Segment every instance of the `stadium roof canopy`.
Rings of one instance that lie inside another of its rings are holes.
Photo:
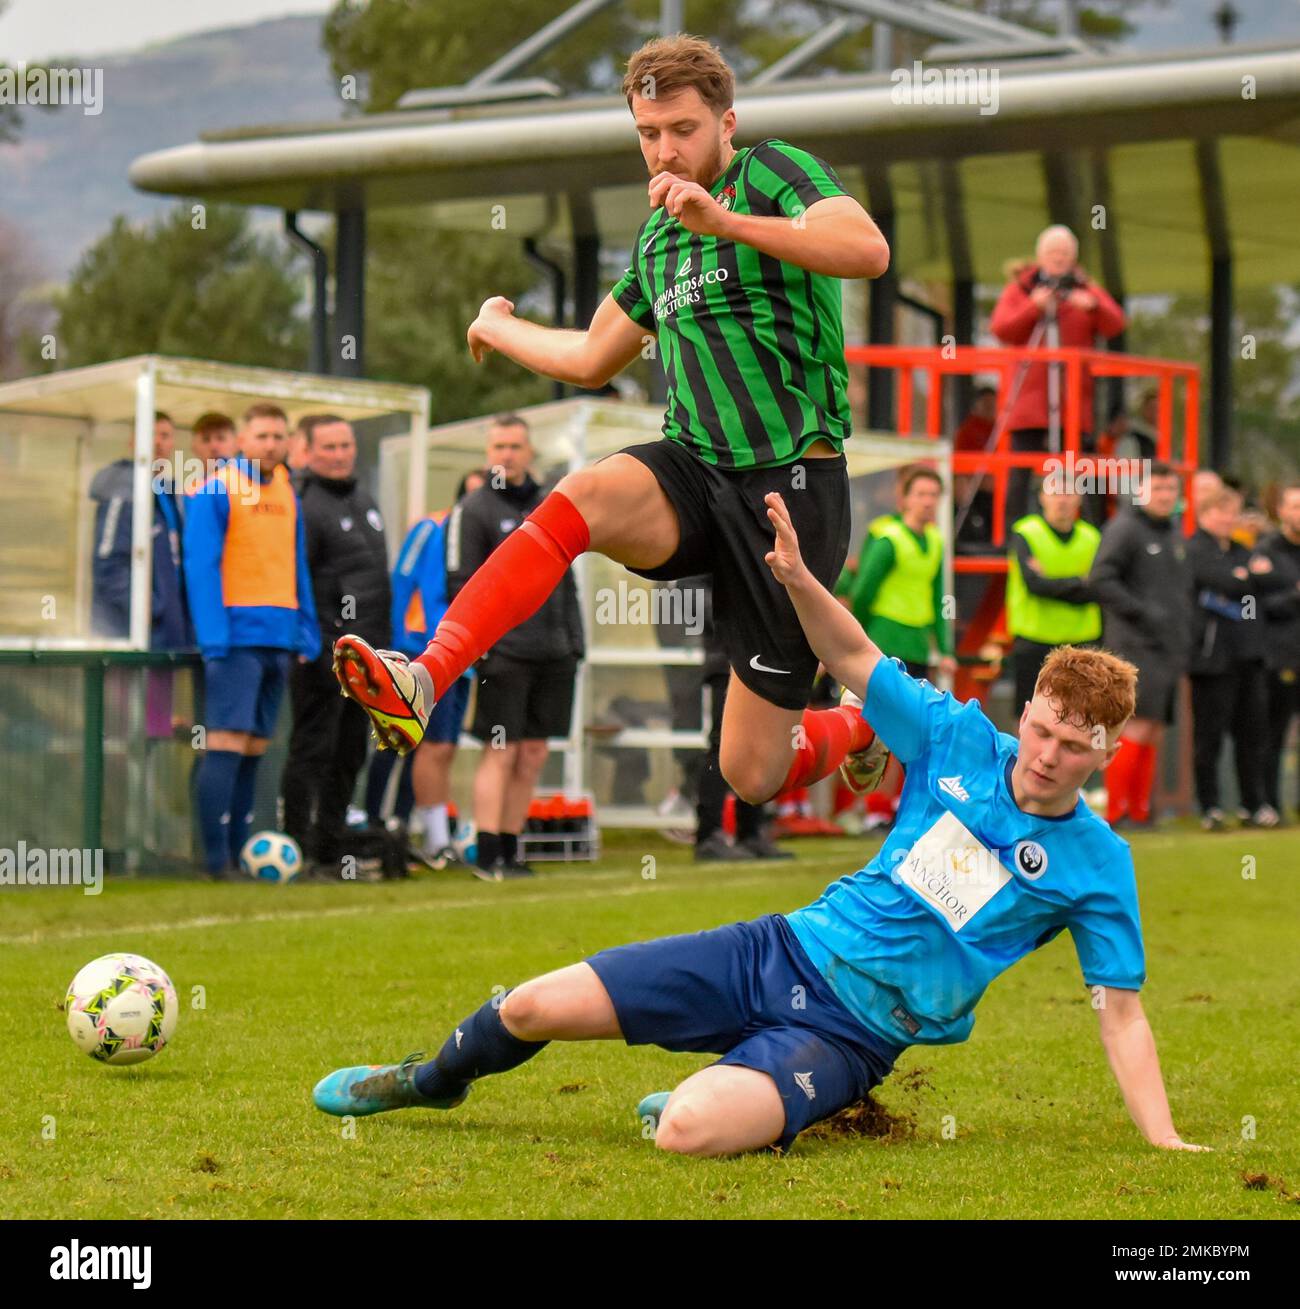
[[[1005,258],[1030,251],[1035,234],[1048,220],[1069,221],[1082,234],[1087,262],[1093,205],[1103,203],[1126,293],[1205,290],[1208,252],[1228,241],[1237,286],[1300,279],[1300,244],[1293,236],[1300,207],[1300,50],[1293,46],[1221,47],[1152,57],[1079,54],[970,62],[997,77],[984,103],[902,103],[902,72],[773,81],[737,88],[738,145],[780,135],[828,159],[875,213],[888,204],[900,270],[905,276],[1000,282]],[[424,205],[437,225],[487,231],[492,205],[506,204],[509,232],[541,238],[596,234],[606,246],[626,246],[645,215],[645,172],[625,103],[618,97],[578,98],[404,110],[332,122],[225,132],[139,158],[130,179],[143,190],[296,211]]]

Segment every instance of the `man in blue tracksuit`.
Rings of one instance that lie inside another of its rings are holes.
[[[186,578],[198,644],[204,659],[206,751],[198,776],[198,803],[206,869],[209,876],[219,880],[236,864],[251,821],[257,763],[267,749],[285,687],[289,658],[315,659],[321,644],[307,561],[300,506],[284,465],[288,439],[286,414],[275,405],[255,404],[246,412],[238,438],[239,455],[220,468],[187,503],[184,544]]]
[[[134,461],[125,457],[98,471],[91,484],[90,496],[96,505],[92,575],[92,631],[97,635],[121,639],[130,635],[130,602]],[[182,509],[171,483],[170,460],[176,444],[171,417],[159,411],[155,416],[151,483],[154,499],[152,530],[152,577],[150,649],[177,650],[191,644],[181,565]]]
[[[449,814],[451,768],[465,718],[472,672],[457,679],[434,709],[422,742],[413,755],[401,782],[409,777],[414,809],[423,831],[423,862],[437,869],[463,866],[463,861],[452,843]],[[424,650],[449,604],[446,555],[448,511],[428,515],[414,524],[403,542],[392,576],[393,648],[413,658]],[[367,788],[368,807],[372,823],[377,820],[389,774],[402,760],[391,752],[381,752],[372,759]],[[464,476],[456,493],[456,504],[486,481],[486,473],[475,469]]]

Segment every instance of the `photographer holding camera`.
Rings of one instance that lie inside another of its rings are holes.
[[[1110,339],[1125,329],[1125,312],[1106,291],[1090,280],[1078,265],[1078,241],[1068,227],[1056,225],[1043,230],[1036,243],[1036,262],[1017,272],[1004,289],[991,316],[990,330],[1006,346],[1028,345],[1094,347],[1098,337]],[[1063,365],[1027,364],[1012,389],[1011,410],[1004,425],[1010,431],[1011,451],[1044,453],[1063,449],[1065,398]],[[1006,511],[1008,524],[1030,511],[1029,491],[1035,470],[1019,467],[1010,473]],[[1084,367],[1080,401],[1081,447],[1089,455],[1095,454],[1092,384],[1090,371]],[[1083,517],[1099,524],[1105,500],[1097,496],[1084,496]]]

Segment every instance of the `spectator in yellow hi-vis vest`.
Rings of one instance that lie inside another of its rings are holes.
[[[1006,596],[1007,627],[1014,638],[1013,650],[1016,711],[1033,697],[1039,670],[1051,649],[1064,644],[1086,646],[1097,643],[1102,633],[1102,612],[1087,578],[1101,539],[1098,528],[1081,519],[1081,498],[1077,493],[1053,490],[1045,482],[1037,494],[1042,512],[1024,516],[1011,525]]]
[[[855,574],[842,588],[851,610],[872,641],[886,654],[902,660],[913,677],[926,677],[931,659],[931,639],[938,650],[940,671],[951,676],[957,668],[944,602],[942,537],[935,523],[942,487],[940,476],[927,466],[909,466],[900,473],[899,512],[878,517],[870,523]]]

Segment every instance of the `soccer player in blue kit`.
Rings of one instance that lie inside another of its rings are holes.
[[[975,1005],[998,974],[1068,929],[1099,1018],[1101,1040],[1129,1113],[1147,1142],[1167,1149],[1203,1150],[1180,1139],[1172,1120],[1153,1038],[1138,995],[1146,973],[1134,871],[1128,845],[1086,807],[1078,788],[1109,762],[1135,705],[1136,669],[1103,650],[1060,647],[1047,658],[1014,737],[998,732],[976,703],[961,704],[886,657],[806,567],[782,496],[765,499],[777,538],[766,562],[788,591],[813,651],[838,682],[864,699],[864,717],[907,769],[896,824],[867,867],[839,879],[806,908],[706,931],[608,949],[495,997],[459,1024],[433,1061],[342,1068],[317,1083],[314,1103],[327,1113],[359,1116],[403,1107],[452,1108],[464,1101],[474,1080],[521,1065],[551,1041],[609,1039],[723,1056],[667,1093],[647,1096],[637,1112],[657,1120],[656,1145],[673,1152],[717,1156],[791,1143],[802,1129],[860,1100],[887,1075],[907,1045],[961,1043],[972,1031]]]

